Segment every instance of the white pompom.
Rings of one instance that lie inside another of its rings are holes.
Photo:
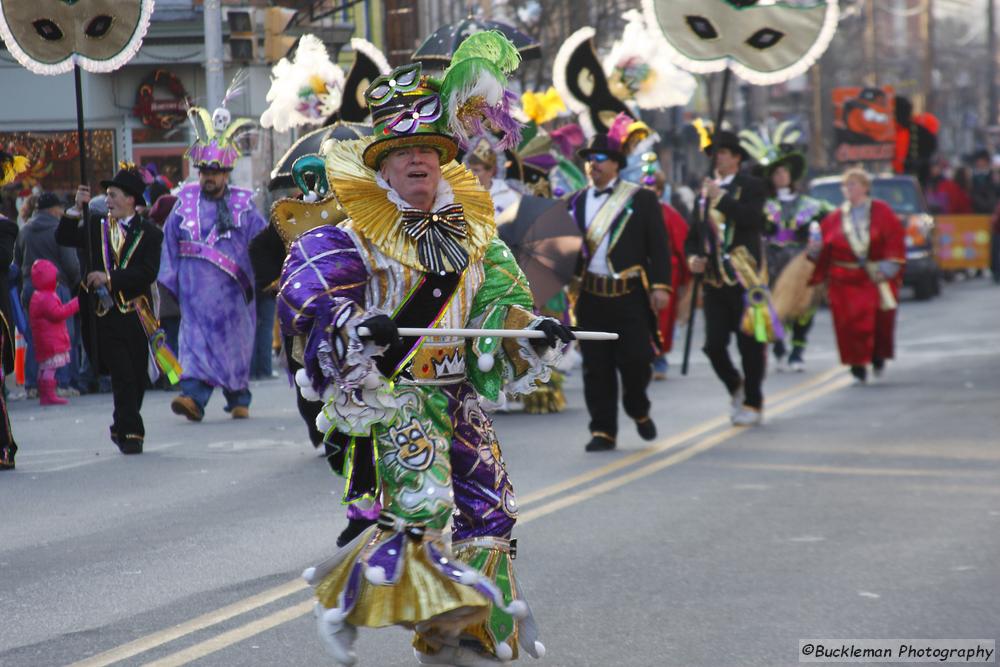
[[[303,196],[303,201],[309,203],[314,203],[319,199],[319,195],[314,191],[310,191],[310,192]]]
[[[495,649],[495,656],[502,662],[507,662],[511,660],[513,656],[513,652],[510,646],[506,643],[499,643]]]
[[[308,584],[313,584],[316,571],[316,567],[310,567],[305,569],[302,573],[302,577]]]
[[[470,586],[478,582],[480,578],[478,573],[470,570],[471,571],[463,571],[460,577],[460,581],[462,584]]]
[[[299,368],[295,373],[294,378],[297,385],[301,388],[306,388],[311,386],[308,376],[304,368]]]
[[[320,433],[326,433],[330,429],[333,424],[326,416],[325,411],[321,411],[317,416],[315,421],[316,427]]]
[[[493,369],[495,362],[495,356],[491,353],[486,353],[479,356],[477,363],[479,370],[485,373],[490,371]]]
[[[365,578],[374,585],[383,585],[386,581],[386,573],[383,567],[377,566],[371,566],[366,568],[365,573]]]
[[[380,385],[380,378],[378,373],[373,372],[368,374],[363,378],[362,382],[362,386],[366,389],[373,390],[377,389]]]
[[[328,624],[337,625],[343,622],[346,617],[346,615],[341,608],[331,608],[323,613],[323,621]]]
[[[544,657],[546,652],[546,648],[542,642],[536,640],[534,643],[535,652],[538,658]]]
[[[521,600],[513,600],[505,610],[515,618],[520,619],[527,618],[529,611],[527,604]]]

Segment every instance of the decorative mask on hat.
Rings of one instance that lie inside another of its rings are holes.
[[[730,68],[740,77],[755,85],[766,85],[785,81],[806,71],[827,48],[837,28],[839,13],[837,0],[819,0],[807,5],[790,5],[786,3],[765,4],[759,0],[644,0],[645,15],[651,24],[658,24],[675,63],[689,71],[702,73],[715,72]]]
[[[111,72],[127,62],[138,50],[146,33],[153,8],[153,0],[0,0],[0,34],[8,49],[21,65],[36,73],[52,75],[70,71],[77,63],[90,72]]]
[[[364,93],[371,112],[376,140],[365,149],[363,157],[366,165],[375,170],[390,150],[411,146],[430,146],[439,152],[441,165],[450,162],[456,156],[459,145],[470,147],[477,136],[496,133],[500,136],[497,147],[503,149],[516,146],[520,139],[521,125],[511,115],[511,105],[517,99],[507,88],[507,76],[520,64],[520,56],[513,44],[499,32],[488,31],[472,34],[456,50],[441,80],[422,75],[420,63],[405,65],[375,79]]]
[[[246,71],[240,71],[234,78],[220,106],[210,114],[207,109],[200,107],[192,107],[188,109],[188,116],[197,138],[188,151],[188,155],[195,167],[227,171],[232,169],[241,155],[248,150],[254,126],[254,120],[244,118],[233,120],[227,104],[240,94],[246,78]]]

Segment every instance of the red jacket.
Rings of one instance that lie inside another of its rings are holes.
[[[41,259],[34,262],[31,269],[31,277],[34,290],[29,305],[29,322],[36,359],[39,363],[70,350],[70,339],[65,321],[79,311],[78,301],[75,297],[64,305],[56,292],[57,270],[54,264],[47,260]]]

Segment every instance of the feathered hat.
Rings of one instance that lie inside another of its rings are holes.
[[[18,175],[27,171],[29,164],[27,157],[17,155],[13,155],[4,151],[0,150],[0,186],[6,185],[15,180]]]
[[[189,107],[187,116],[193,127],[196,139],[188,151],[188,156],[196,168],[231,171],[244,149],[243,144],[255,125],[253,119],[243,118],[233,120],[227,104],[240,94],[247,77],[246,72],[242,69],[234,78],[225,95],[220,106],[210,114],[207,109],[200,107]]]
[[[587,147],[578,151],[578,156],[586,161],[590,155],[597,153],[604,153],[616,159],[619,164],[620,168],[625,168],[628,157],[635,145],[650,135],[650,129],[645,123],[636,120],[625,113],[620,113],[612,121],[606,133],[595,134],[591,139]]]
[[[330,60],[325,44],[317,37],[308,33],[301,38],[293,58],[282,58],[272,69],[272,81],[266,99],[270,104],[259,119],[262,126],[284,132],[294,127],[321,124],[341,106],[341,98],[345,83],[344,71]]]
[[[759,133],[748,130],[744,130],[739,133],[740,144],[749,157],[756,161],[763,168],[765,176],[769,178],[780,165],[788,169],[793,183],[798,181],[804,176],[806,169],[806,160],[804,155],[794,147],[801,136],[801,132],[793,127],[791,122],[785,121],[777,125],[772,136],[765,128]]]
[[[459,46],[441,80],[422,75],[420,63],[401,66],[389,74],[378,77],[364,93],[371,112],[375,139],[363,152],[363,161],[369,167],[376,170],[390,150],[410,146],[430,146],[439,151],[441,165],[454,159],[460,146],[471,147],[475,137],[490,134],[499,136],[497,147],[503,149],[516,146],[520,139],[521,125],[511,114],[516,96],[507,89],[507,78],[520,64],[520,55],[512,42],[499,32],[487,31],[471,35]]]

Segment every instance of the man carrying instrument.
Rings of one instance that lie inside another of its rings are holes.
[[[761,240],[764,230],[765,184],[760,180],[740,172],[743,162],[748,156],[737,135],[731,131],[716,131],[706,150],[715,160],[715,178],[706,178],[696,209],[697,219],[686,240],[686,253],[691,273],[704,275],[705,353],[730,395],[732,424],[739,426],[759,425],[762,419],[763,401],[762,387],[766,360],[766,344],[747,331],[743,324],[748,310],[755,306],[747,301],[751,289],[767,283],[762,277]],[[728,351],[729,340],[735,334],[742,363],[742,375],[734,366]]]

